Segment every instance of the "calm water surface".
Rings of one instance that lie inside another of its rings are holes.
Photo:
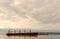
[[[60,35],[44,35],[32,36],[12,36],[0,35],[0,39],[60,39]]]

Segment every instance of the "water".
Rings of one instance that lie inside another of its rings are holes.
[[[0,39],[60,39],[60,35],[44,35],[32,36],[12,36],[0,35]]]

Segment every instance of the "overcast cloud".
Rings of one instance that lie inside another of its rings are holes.
[[[13,29],[17,28],[21,28],[34,29],[47,30],[52,30],[52,31],[56,30],[60,30],[60,0],[0,0],[0,22],[1,20],[0,24],[0,28],[4,29],[7,28],[15,28]]]

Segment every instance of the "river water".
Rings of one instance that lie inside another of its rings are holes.
[[[0,35],[0,39],[60,39],[60,35],[44,35],[32,36],[12,36]]]

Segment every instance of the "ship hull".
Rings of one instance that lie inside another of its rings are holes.
[[[8,33],[5,35],[10,36],[37,36],[39,34],[37,33]]]

